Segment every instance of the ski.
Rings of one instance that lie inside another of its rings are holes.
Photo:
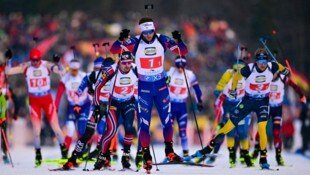
[[[137,171],[131,168],[123,168],[117,171],[130,171],[135,172]]]
[[[158,163],[153,165],[187,165],[192,166],[207,167],[214,167],[213,165],[201,164],[193,162],[170,162],[166,163]]]
[[[192,159],[196,158],[199,160],[196,160],[196,163],[199,163],[203,161],[207,158],[216,157],[220,156],[220,154],[205,154],[200,157],[195,154],[192,155],[184,157],[183,158],[184,161],[190,161]]]
[[[104,167],[106,168],[96,169],[87,169],[84,171],[116,171],[116,168],[108,167]]]
[[[270,168],[262,168],[259,170],[266,170],[275,171],[279,171],[279,168],[272,168],[268,167]]]
[[[48,168],[49,171],[69,171],[76,170],[71,168],[69,169],[65,169],[62,167],[58,167],[60,168]]]

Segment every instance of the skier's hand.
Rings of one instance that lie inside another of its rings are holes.
[[[203,106],[202,101],[200,101],[199,103],[198,101],[197,107],[199,112],[201,112],[202,111],[204,107]]]
[[[300,100],[302,103],[307,104],[307,100],[305,94],[304,96],[300,98]]]
[[[285,75],[289,75],[289,73],[290,73],[288,68],[285,67],[282,71],[278,72],[281,74]]]
[[[6,118],[2,118],[1,120],[0,118],[0,127],[4,126],[5,124]]]
[[[171,76],[167,76],[166,79],[166,83],[169,87],[169,85],[171,81]]]
[[[80,115],[81,109],[81,107],[80,106],[76,104],[73,109],[76,115]]]
[[[131,31],[127,29],[123,29],[120,33],[119,39],[120,41],[124,41],[124,39],[129,37],[129,32]]]
[[[8,48],[5,52],[5,58],[7,59],[11,59],[12,57],[12,52],[10,48]]]
[[[94,89],[92,88],[88,88],[88,92],[87,90],[88,94],[93,95],[94,93]]]
[[[181,33],[178,31],[176,30],[172,32],[172,35],[173,39],[177,40],[179,43],[181,40]]]
[[[53,55],[53,61],[54,63],[58,63],[60,60],[60,56],[56,53],[54,54]]]

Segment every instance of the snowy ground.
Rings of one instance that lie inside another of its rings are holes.
[[[258,165],[254,168],[246,168],[242,165],[238,164],[236,168],[229,168],[228,161],[228,154],[225,148],[220,151],[221,155],[217,160],[212,168],[198,167],[178,165],[159,166],[160,171],[156,171],[155,165],[152,170],[152,174],[166,175],[200,175],[204,174],[213,175],[252,175],[256,174],[261,175],[271,175],[275,174],[284,175],[292,175],[296,174],[301,175],[309,174],[310,168],[310,160],[302,156],[291,153],[283,153],[285,161],[288,166],[284,167],[278,167],[276,164],[273,151],[269,151],[268,158],[270,164],[272,168],[279,168],[279,171],[263,171],[259,170]],[[11,152],[15,167],[13,168],[9,165],[4,165],[1,159],[0,164],[0,175],[50,175],[48,174],[57,175],[72,174],[76,175],[83,174],[119,174],[123,175],[138,174],[146,174],[144,170],[137,172],[102,171],[100,172],[88,172],[82,171],[84,164],[80,164],[82,165],[74,171],[60,172],[50,172],[47,168],[55,168],[59,166],[56,164],[44,164],[38,168],[34,168],[34,152],[32,147],[15,147]],[[42,149],[43,159],[56,159],[60,157],[60,152],[58,147],[43,147]],[[160,146],[155,146],[157,160],[163,160],[164,147]],[[93,167],[93,163],[89,163],[87,167],[91,170]],[[181,152],[180,147],[175,148],[177,154]],[[120,163],[113,166],[117,169],[121,168]],[[197,146],[191,150],[197,150]],[[135,168],[133,161],[131,166]]]

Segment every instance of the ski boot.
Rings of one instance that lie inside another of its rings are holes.
[[[100,149],[101,148],[97,147],[96,148],[94,151],[90,152],[89,156],[89,160],[94,159],[92,158],[97,158],[99,154],[100,150]]]
[[[255,144],[255,147],[253,152],[251,156],[251,157],[253,160],[254,162],[256,160],[259,155],[260,149],[259,144]]]
[[[235,148],[231,147],[228,147],[229,153],[229,164],[230,166],[228,167],[232,168],[236,167],[236,153]]]
[[[64,143],[59,145],[60,147],[62,158],[63,159],[68,159],[68,150]]]
[[[109,152],[105,153],[101,153],[101,151],[97,159],[97,160],[94,165],[94,170],[100,170],[102,168],[107,168],[111,167],[111,157]]]
[[[143,152],[143,168],[146,169],[147,174],[150,174],[150,172],[152,168],[152,157],[150,153],[149,147],[144,147],[146,148],[142,148]]]
[[[269,169],[270,166],[267,161],[267,150],[265,149],[266,150],[261,150],[260,152],[260,156],[259,163],[262,169]]]
[[[135,162],[137,170],[138,171],[139,171],[143,164],[143,155],[142,150],[138,150],[136,155]]]
[[[183,157],[189,156],[189,150],[183,150]]]
[[[277,148],[276,151],[276,159],[278,166],[284,166],[284,161],[281,155],[281,149]]]
[[[244,155],[244,151],[243,153],[242,149],[240,149],[240,155],[239,160],[241,164],[245,164]],[[250,157],[251,159],[253,158],[251,157]]]
[[[250,151],[241,149],[241,155],[243,155],[244,161],[244,162],[247,166],[248,167],[252,167],[253,165],[253,163],[249,154],[249,152]]]
[[[206,160],[206,164],[213,164],[215,162],[216,158],[214,157],[210,157],[210,158]]]
[[[3,160],[4,164],[10,164],[10,161],[6,153],[3,155]]]
[[[71,156],[68,160],[62,167],[64,170],[68,170],[73,168],[74,167],[78,167],[79,165],[76,161],[78,157],[78,154],[75,150],[73,151]]]
[[[41,149],[35,149],[35,155],[36,153],[35,160],[35,164],[37,167],[41,165],[42,161]]]
[[[129,169],[131,165],[129,161],[130,161],[130,150],[124,150],[121,160],[121,162],[124,170],[125,169]]]
[[[182,158],[174,152],[172,145],[172,142],[165,142],[166,147],[165,150],[166,158],[167,158],[169,162],[183,162]]]
[[[111,155],[112,153],[112,162],[111,160],[112,164],[117,164],[118,160],[117,150],[112,150]]]

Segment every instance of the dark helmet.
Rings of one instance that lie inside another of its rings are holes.
[[[133,60],[133,55],[130,53],[132,52],[127,51],[123,52],[120,56],[120,61],[131,60]]]

